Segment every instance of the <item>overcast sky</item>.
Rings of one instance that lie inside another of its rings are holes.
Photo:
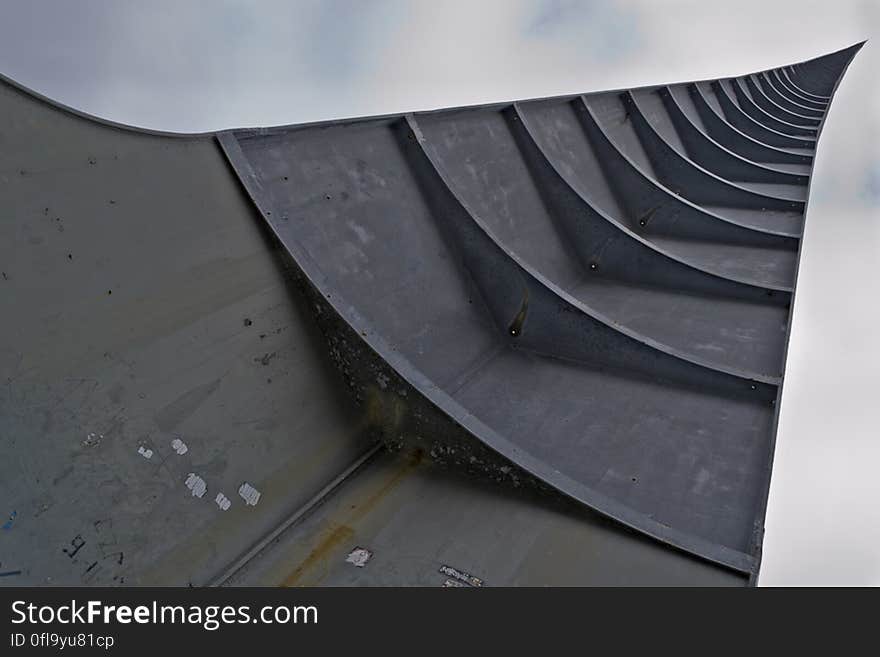
[[[880,299],[875,268],[880,260],[880,93],[876,84],[880,47],[880,0],[745,0],[718,2],[704,0],[155,0],[0,0],[0,72],[54,99],[91,114],[128,124],[172,131],[204,131],[229,127],[283,124],[732,75],[797,61],[873,38],[856,59],[836,99],[820,145],[807,224],[768,517],[762,584],[880,584],[880,434],[875,401],[880,369]]]

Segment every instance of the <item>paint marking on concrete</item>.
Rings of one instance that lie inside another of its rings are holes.
[[[447,565],[443,565],[439,568],[439,572],[444,575],[455,580],[462,582],[467,585],[475,587],[482,587],[486,583],[481,579],[469,573],[457,569]]]
[[[68,556],[72,560],[76,557],[77,553],[86,545],[86,542],[81,535],[77,534],[70,542],[70,547],[66,547],[62,549],[62,552]]]
[[[373,553],[368,549],[360,547],[356,547],[346,557],[345,561],[352,564],[356,567],[363,568],[372,557]]]
[[[231,500],[222,493],[218,493],[215,498],[215,502],[221,510],[225,511],[229,509],[231,505]]]
[[[192,496],[202,498],[207,490],[207,486],[205,480],[193,473],[189,473],[185,482],[188,489],[190,489]]]
[[[104,436],[105,435],[93,432],[89,432],[86,437],[81,443],[83,447],[92,447],[96,446],[100,443]]]
[[[14,523],[17,516],[17,511],[13,511],[10,515],[7,521],[2,525],[2,529],[7,531],[12,529]]]
[[[261,493],[255,488],[245,481],[240,487],[238,491],[239,495],[244,499],[247,505],[252,506],[256,505],[261,497]]]

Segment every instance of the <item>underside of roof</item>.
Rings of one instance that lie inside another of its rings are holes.
[[[858,45],[806,62],[732,78],[403,115],[185,137],[142,132],[84,117],[0,82],[0,129],[2,310],[11,321],[0,328],[0,443],[10,456],[0,464],[0,486],[13,514],[6,537],[17,583],[326,583],[349,584],[745,583],[758,569],[791,309],[813,160],[830,99]],[[363,543],[371,556],[363,568],[344,561],[346,554]]]

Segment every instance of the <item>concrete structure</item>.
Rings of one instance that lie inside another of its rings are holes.
[[[736,78],[407,115],[202,135],[168,135],[113,125],[59,106],[7,81],[0,83],[0,304],[5,319],[0,342],[0,492],[4,500],[0,584],[38,584],[745,584],[757,574],[791,301],[815,144],[833,91],[859,45],[809,62]]]

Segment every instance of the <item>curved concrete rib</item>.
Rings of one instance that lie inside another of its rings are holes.
[[[778,304],[786,304],[791,299],[785,290],[769,296],[767,287],[748,281],[744,281],[694,263],[640,235],[607,211],[593,198],[589,189],[575,181],[569,173],[563,172],[560,166],[541,144],[521,104],[516,104],[511,111],[511,129],[526,163],[542,190],[548,190],[542,197],[562,226],[562,234],[574,245],[583,266],[590,271],[624,281],[754,302],[770,300]],[[638,266],[624,265],[628,262],[639,262]]]
[[[770,145],[808,149],[812,152],[815,147],[815,140],[805,136],[795,136],[778,131],[758,121],[744,111],[742,107],[734,101],[730,91],[719,81],[710,83],[710,91],[727,119],[731,124],[758,140]]]
[[[812,93],[805,90],[796,82],[796,75],[793,67],[785,67],[780,71],[780,76],[784,81],[787,87],[791,89],[796,94],[808,100],[828,104],[829,97]]]
[[[607,308],[606,315],[618,324],[631,325],[641,334],[648,335],[679,350],[752,377],[776,377],[781,367],[782,346],[745,338],[746,333],[730,330],[731,324],[742,320],[750,326],[786,323],[784,316],[790,297],[785,294],[768,297],[766,290],[731,282],[689,265],[635,234],[603,211],[557,163],[541,142],[552,129],[553,121],[541,120],[541,138],[529,115],[531,111],[537,121],[543,116],[539,107],[528,110],[517,104],[506,112],[508,124],[522,159],[552,220],[552,228],[566,244],[572,245],[583,282],[575,285],[572,294],[597,308]],[[534,260],[555,262],[566,259],[566,254],[550,250]],[[660,310],[672,297],[679,312],[670,316]],[[682,342],[681,321],[689,327],[689,338]],[[690,301],[686,302],[686,293],[694,293]],[[530,246],[519,244],[525,254]],[[534,214],[530,207],[523,211]],[[503,228],[505,222],[495,222]]]
[[[780,69],[774,69],[765,73],[768,79],[777,91],[788,99],[800,105],[824,112],[828,107],[827,103],[817,100],[811,100],[798,93],[789,83],[787,77]]]
[[[800,89],[814,96],[827,100],[834,91],[841,78],[841,72],[847,68],[855,55],[864,45],[867,41],[863,41],[837,51],[801,62],[790,67],[792,81]]]
[[[717,374],[689,367],[680,370],[680,362],[665,355],[659,359],[655,350],[638,348],[638,353],[622,353],[616,344],[623,336],[604,327],[598,336],[595,331],[596,325],[586,314],[566,312],[558,306],[559,295],[553,295],[549,300],[541,293],[554,291],[531,272],[525,279],[526,289],[514,287],[512,292],[527,300],[511,306],[499,315],[501,330],[512,311],[519,309],[507,329],[517,344],[537,353],[568,357],[567,347],[576,358],[583,356],[582,345],[588,341],[587,349],[602,362],[618,366],[623,362],[641,368],[671,367],[676,371],[663,374],[676,379],[682,375],[691,382],[708,375],[710,386],[723,385],[732,395],[741,392],[741,380],[736,377],[718,378]],[[548,473],[547,463],[540,459],[528,460],[529,453],[503,443],[484,432],[476,433],[481,440],[524,469],[598,511],[668,543],[688,549],[709,559],[736,568],[748,563],[747,556],[724,545],[708,543],[696,536],[678,532],[673,525],[666,525],[660,534],[652,516],[636,512],[575,481],[560,479],[558,469]],[[454,230],[470,227],[457,235],[458,248],[466,246],[478,249],[483,236],[490,239],[485,244],[494,248],[500,253],[504,251],[454,193],[444,175],[442,165],[432,158],[417,130],[418,126],[408,116],[408,124],[416,138],[409,143],[404,143],[404,148],[413,148],[412,143],[417,144],[428,164],[421,181],[427,195],[440,211],[444,224]],[[480,271],[470,271],[471,276],[480,276],[484,282],[484,298],[493,299],[498,289],[498,274],[510,273],[501,262],[512,262],[512,254],[506,253],[493,265],[486,263],[484,251],[471,261]],[[748,383],[749,393],[762,400],[773,392],[773,385]],[[563,325],[571,321],[570,331],[551,326],[561,321]],[[622,349],[629,351],[633,346],[632,339],[626,339]],[[473,228],[481,238],[474,239]],[[423,168],[418,162],[414,162],[416,169]],[[522,271],[521,262],[516,265]]]
[[[784,97],[799,105],[804,106],[820,111],[825,111],[828,106],[826,102],[818,100],[811,100],[800,94],[792,87],[786,76],[781,69],[774,69],[764,72],[767,78],[775,89]]]
[[[667,189],[648,174],[613,141],[594,112],[587,97],[582,96],[576,104],[577,115],[593,147],[599,155],[601,165],[606,169],[608,178],[622,205],[627,211],[630,222],[639,226],[646,235],[665,235],[717,242],[761,246],[772,249],[790,250],[793,244],[792,233],[774,232],[755,224],[742,224],[694,204]],[[781,290],[790,290],[792,280],[786,273],[785,281],[754,279],[749,282]],[[767,254],[772,260],[774,251]]]
[[[830,102],[830,95],[839,80],[838,70],[848,66],[852,58],[866,42],[864,41],[838,51],[795,64],[789,67],[789,78],[797,88],[812,97],[814,96]]]
[[[798,188],[798,194],[788,197],[759,193],[737,185],[702,167],[670,143],[658,131],[649,119],[650,113],[631,92],[624,92],[621,97],[627,109],[634,128],[648,156],[660,182],[672,190],[697,204],[746,208],[756,210],[773,210],[802,214],[804,210],[804,188]]]
[[[785,151],[793,155],[807,156],[812,160],[815,142],[798,137],[793,137],[779,133],[759,123],[742,111],[736,103],[729,97],[724,89],[719,87],[716,93],[712,88],[708,88],[699,82],[694,82],[689,85],[691,89],[696,91],[691,96],[698,105],[706,105],[710,108],[729,125],[735,128],[740,135],[746,135],[750,140],[771,148]],[[740,145],[741,141],[733,143]]]
[[[661,99],[681,141],[690,158],[705,168],[732,181],[749,182],[772,184],[807,185],[810,176],[784,170],[756,162],[740,155],[721,144],[704,131],[701,120],[689,96],[678,98],[672,87],[662,87],[654,91]],[[682,103],[689,103],[691,114],[682,107]]]
[[[440,159],[424,136],[414,115],[409,114],[406,121],[434,174],[435,181],[441,188],[430,189],[430,174],[422,178],[433,199],[441,202],[446,232],[451,236],[471,276],[486,299],[499,329],[514,338],[517,346],[545,355],[580,363],[602,363],[653,375],[658,372],[665,379],[691,385],[705,385],[724,393],[735,394],[749,390],[755,392],[754,384],[759,382],[769,386],[757,392],[768,401],[774,398],[779,378],[748,374],[742,371],[718,366],[670,347],[620,325],[571,295],[537,271],[505,245],[457,192]],[[413,162],[415,170],[420,164]]]
[[[764,300],[783,305],[791,301],[787,290],[778,290],[778,294],[768,294],[769,288],[760,284],[735,278],[694,263],[643,236],[601,208],[587,187],[578,183],[569,173],[565,173],[542,145],[521,103],[513,106],[511,129],[525,161],[542,189],[547,189],[543,199],[563,225],[562,232],[575,247],[583,265],[588,269],[619,280],[755,302]],[[640,263],[636,266],[622,265],[629,260]]]
[[[740,83],[744,83],[751,98],[761,109],[778,119],[794,124],[798,124],[815,128],[819,125],[821,118],[821,113],[817,112],[818,116],[812,116],[805,113],[801,113],[795,112],[782,106],[773,100],[755,80],[753,76],[750,75],[738,80]]]
[[[743,131],[731,123],[721,111],[710,103],[706,91],[695,83],[687,84],[688,92],[710,135],[720,143],[743,156],[759,162],[812,165],[813,157],[812,151],[804,149],[793,149],[785,147],[779,147],[762,142]]]
[[[743,83],[740,79],[717,80],[716,85],[724,89],[728,94],[732,93],[736,103],[744,113],[762,125],[782,134],[814,139],[817,131],[814,124],[797,124],[778,118],[761,107],[746,90]]]
[[[763,72],[753,76],[764,92],[766,96],[779,106],[797,114],[821,119],[824,114],[824,107],[812,107],[802,102],[798,102],[783,93],[776,85],[768,72]]]

